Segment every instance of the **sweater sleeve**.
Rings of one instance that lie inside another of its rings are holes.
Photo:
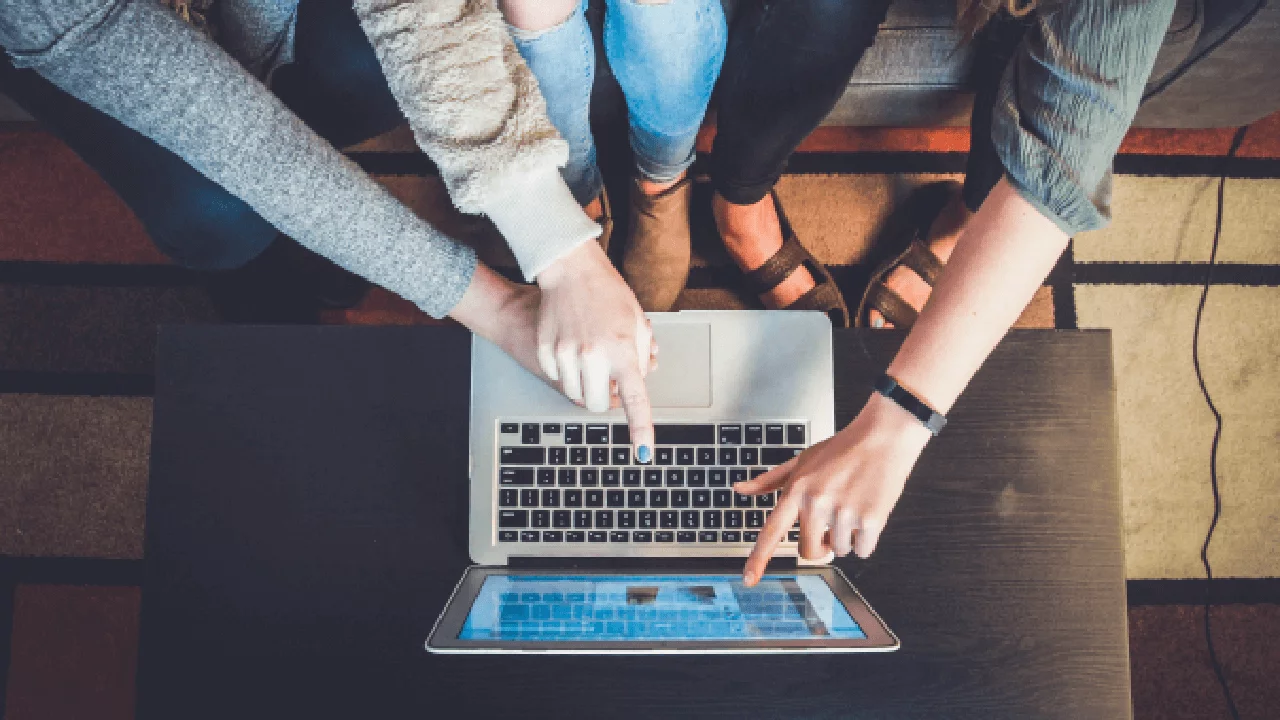
[[[469,286],[476,264],[475,253],[432,228],[313,132],[256,79],[218,47],[157,3],[122,0],[0,0],[0,41],[18,65],[33,68],[57,86],[163,146],[247,204],[278,229],[345,268],[400,294],[437,318],[449,313]]]
[[[1036,21],[1006,69],[993,112],[992,138],[1012,187],[1069,236],[1105,226],[1110,218],[1111,163],[1134,117],[1175,6],[1175,0],[1068,0],[1042,6]]]
[[[567,161],[569,149],[547,117],[545,103],[533,76],[518,53],[493,0],[355,0],[357,15],[377,54],[392,91],[409,122],[419,146],[434,160],[457,208],[465,212],[488,215],[507,240],[526,278],[532,279],[553,262],[601,232],[577,204],[558,171]]]

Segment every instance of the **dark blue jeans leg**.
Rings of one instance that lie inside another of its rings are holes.
[[[994,106],[1004,72],[1031,24],[1034,14],[1025,18],[1015,18],[1002,11],[993,17],[975,38],[975,57],[970,76],[970,82],[975,92],[975,96],[970,126],[971,144],[967,162],[962,198],[967,208],[975,213],[1004,174],[1004,168],[992,141],[992,125]]]
[[[65,93],[32,71],[15,69],[4,54],[0,52],[0,89],[41,122],[44,127],[67,144],[115,190],[142,222],[156,246],[178,264],[192,269],[216,270],[240,267],[262,253],[278,236],[276,229],[240,200],[203,176],[179,157],[104,114]],[[339,147],[378,135],[403,121],[372,49],[363,34],[349,2],[305,0],[300,5],[296,46],[297,62],[278,72],[282,97],[314,130]]]

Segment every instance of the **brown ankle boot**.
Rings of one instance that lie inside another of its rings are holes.
[[[641,189],[639,179],[632,182],[630,201],[631,205],[630,232],[623,252],[622,275],[634,292],[643,310],[660,312],[670,310],[687,281],[691,258],[690,205],[693,189],[691,177],[687,176],[657,195],[647,195]]]

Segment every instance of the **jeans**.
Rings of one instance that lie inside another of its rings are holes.
[[[241,267],[262,253],[278,237],[278,231],[243,202],[198,172],[183,160],[137,132],[63,92],[31,70],[14,69],[6,54],[0,52],[0,88],[72,149],[103,178],[135,213],[158,248],[178,264],[195,270],[220,270]],[[299,8],[295,50],[296,63],[278,69],[273,85],[278,96],[320,135],[339,147],[381,134],[404,122],[374,54],[349,2],[334,0],[304,0]]]
[[[842,95],[859,60],[870,45],[886,13],[890,0],[746,0],[735,23],[723,70],[717,116],[718,127],[711,160],[711,180],[714,189],[729,203],[748,205],[762,200],[777,182],[796,147],[820,124]]]
[[[640,177],[659,182],[674,180],[693,163],[697,136],[723,61],[727,39],[727,26],[720,0],[648,0],[608,0],[604,30],[604,45],[608,60],[627,100],[631,145]],[[590,123],[591,88],[595,73],[595,48],[585,14],[587,0],[583,0],[582,7],[559,25],[545,31],[531,32],[513,29],[514,42],[539,83],[552,122],[570,145],[570,159],[562,174],[578,201],[585,206],[603,190]]]

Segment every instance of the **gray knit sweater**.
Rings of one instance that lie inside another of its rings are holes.
[[[245,202],[278,229],[348,269],[394,291],[438,318],[451,310],[469,285],[477,261],[473,251],[447,238],[419,218],[302,123],[258,79],[289,58],[297,0],[222,0],[227,52],[153,0],[0,0],[0,42],[18,65],[33,68],[62,89],[159,143]],[[573,199],[557,170],[567,159],[567,146],[549,122],[535,82],[514,48],[492,0],[356,0],[356,10],[419,144],[437,165],[456,205],[464,211],[489,215],[507,239],[528,278],[600,231]]]

